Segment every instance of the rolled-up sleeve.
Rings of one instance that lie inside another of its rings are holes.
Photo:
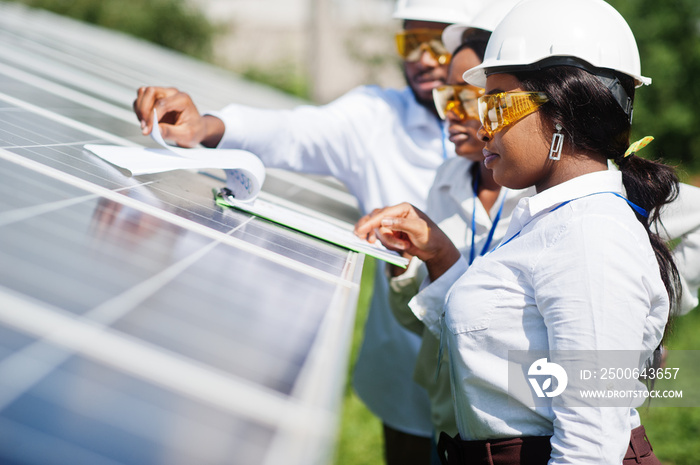
[[[698,306],[698,291],[700,287],[700,188],[681,183],[677,199],[663,208],[661,212],[661,224],[656,229],[665,239],[676,243],[673,249],[673,256],[679,271],[682,289],[682,297],[678,314],[684,314]]]

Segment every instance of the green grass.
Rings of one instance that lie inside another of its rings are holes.
[[[648,436],[658,458],[666,465],[698,465],[700,455],[700,408],[694,407],[655,407],[653,403],[648,407],[642,407],[639,411]],[[700,308],[696,308],[688,314],[677,319],[666,345],[670,350],[700,350]],[[684,391],[684,395],[689,394]],[[693,394],[697,396],[697,391]]]
[[[344,399],[340,431],[334,465],[375,465],[383,463],[383,444],[381,422],[371,414],[354,393],[351,387],[351,374],[361,342],[372,289],[372,279],[376,265],[374,261],[366,257],[358,306],[348,378]],[[700,461],[700,408],[682,407],[658,407],[653,405],[639,409],[644,425],[656,454],[665,465],[697,465]],[[666,345],[673,350],[700,350],[700,308],[678,319]]]
[[[383,447],[382,426],[380,420],[367,409],[354,392],[351,385],[353,368],[359,351],[373,287],[373,278],[376,264],[373,259],[366,256],[362,277],[360,294],[358,304],[349,369],[343,403],[343,409],[340,430],[334,463],[338,465],[375,465],[383,463]]]

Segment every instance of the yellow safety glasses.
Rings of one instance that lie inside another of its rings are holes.
[[[442,42],[442,31],[431,29],[412,29],[396,33],[396,41],[398,53],[405,61],[414,62],[420,60],[423,52],[427,51],[442,65],[448,64],[450,60],[451,55]]]
[[[446,85],[433,89],[433,98],[437,112],[441,119],[446,119],[447,113],[452,112],[461,120],[465,120],[469,119],[480,120],[479,116],[477,99],[484,94],[484,89],[469,85]]]
[[[491,137],[497,132],[534,112],[541,106],[548,101],[548,96],[543,92],[501,92],[501,93],[485,95],[478,98],[478,108],[479,118],[486,133]]]

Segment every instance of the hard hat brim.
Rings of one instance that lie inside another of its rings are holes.
[[[553,66],[566,66],[566,64],[559,64],[550,59],[558,57],[557,55],[544,57],[529,64],[524,64],[521,62],[511,62],[495,59],[487,59],[481,64],[466,71],[463,75],[463,79],[469,84],[479,87],[486,88],[486,79],[489,74],[503,73],[512,72],[517,70],[526,71],[534,71]],[[649,77],[625,73],[632,77],[635,81],[635,87],[640,87],[643,85],[650,85],[652,81]],[[586,69],[595,74],[595,67],[582,62],[580,68]],[[560,58],[569,58],[576,59],[576,57],[572,57],[565,55],[561,55]],[[546,62],[550,62],[545,66],[541,65]]]

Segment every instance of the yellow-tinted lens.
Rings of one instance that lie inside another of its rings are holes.
[[[420,60],[423,53],[427,51],[441,64],[445,64],[449,63],[450,55],[442,42],[441,31],[430,29],[414,29],[407,31],[402,31],[396,34],[396,38],[397,50],[400,56],[406,61],[413,62]]]
[[[433,100],[438,114],[440,118],[444,120],[446,116],[445,108],[450,98],[451,92],[450,86],[439,86],[441,87],[434,88],[432,92],[433,94]]]
[[[439,87],[433,90],[433,96],[438,114],[442,119],[446,119],[447,113],[452,112],[461,120],[474,119],[478,121],[479,117],[477,99],[484,93],[484,89],[469,85],[451,85]]]
[[[479,97],[478,102],[478,108],[479,118],[486,133],[491,136],[505,127],[534,112],[542,105],[548,101],[547,95],[542,92],[502,92],[502,93],[486,95]]]

